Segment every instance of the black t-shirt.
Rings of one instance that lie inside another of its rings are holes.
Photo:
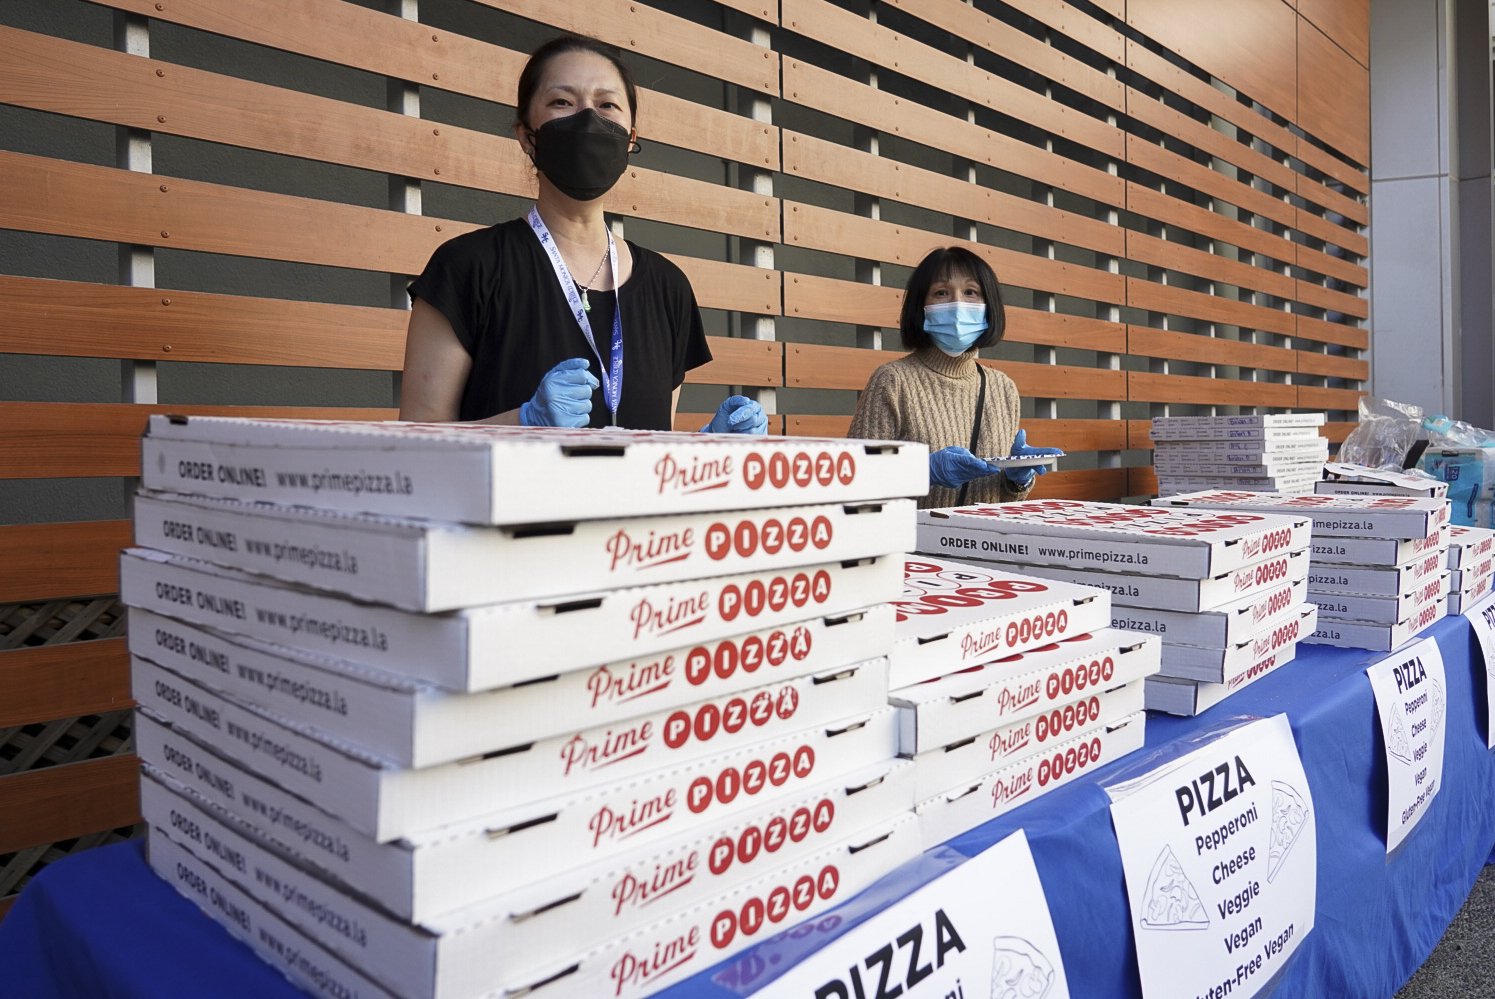
[[[409,287],[410,297],[423,299],[445,316],[474,362],[459,407],[458,420],[478,420],[516,408],[532,398],[544,374],[567,358],[585,357],[600,383],[601,369],[569,307],[549,259],[524,218],[454,237],[436,250],[422,274]],[[682,271],[663,256],[629,242],[633,257],[633,272],[622,288],[623,378],[618,424],[633,429],[670,429],[671,396],[687,371],[712,360],[694,295]],[[592,291],[588,318],[602,359],[609,359],[616,295]],[[604,427],[612,422],[601,387],[594,394],[589,426]]]

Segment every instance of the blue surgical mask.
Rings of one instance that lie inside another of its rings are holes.
[[[924,331],[929,334],[936,346],[947,355],[958,356],[966,352],[988,328],[986,303],[966,302],[950,302],[924,306]]]

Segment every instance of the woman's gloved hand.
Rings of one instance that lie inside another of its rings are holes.
[[[761,406],[755,401],[741,395],[734,395],[725,399],[712,419],[702,428],[701,433],[731,433],[761,435],[767,433],[767,418]]]
[[[1051,448],[1032,447],[1027,444],[1026,429],[1018,429],[1010,452],[1011,456],[1027,457],[1050,456],[1061,457],[1064,453],[1061,449]],[[1014,468],[1005,470],[1007,481],[1014,490],[1026,490],[1032,485],[1036,476],[1047,472],[1048,466]]]
[[[964,447],[952,446],[929,453],[929,475],[932,483],[949,488],[957,489],[969,481],[996,474],[997,470],[984,459],[977,457]]]
[[[592,395],[600,383],[590,370],[590,364],[586,358],[576,357],[560,362],[543,376],[533,398],[520,406],[520,424],[526,426],[539,426],[580,428],[588,425],[592,406]]]

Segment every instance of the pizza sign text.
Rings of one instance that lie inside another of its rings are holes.
[[[953,923],[942,909],[935,909],[932,959],[925,947],[925,925],[918,923],[872,951],[859,964],[848,967],[848,979],[830,979],[815,990],[813,999],[888,999],[905,994],[944,965],[950,952],[962,952],[967,948]]]
[[[1404,693],[1423,682],[1426,678],[1426,672],[1419,656],[1413,658],[1394,667],[1393,673],[1399,694]]]
[[[1241,757],[1237,755],[1232,763],[1224,762],[1187,783],[1176,788],[1174,793],[1184,825],[1188,825],[1192,817],[1201,817],[1243,793],[1248,786],[1253,786],[1256,782]]]

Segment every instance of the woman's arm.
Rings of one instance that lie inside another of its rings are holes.
[[[401,420],[425,422],[455,422],[459,416],[461,399],[472,365],[472,359],[458,339],[450,323],[440,311],[422,299],[413,299],[407,333],[399,415]],[[514,409],[479,422],[502,424],[518,424],[518,411]]]
[[[893,378],[884,365],[873,372],[866,387],[860,394],[847,436],[854,439],[893,440],[903,440],[897,393]]]

